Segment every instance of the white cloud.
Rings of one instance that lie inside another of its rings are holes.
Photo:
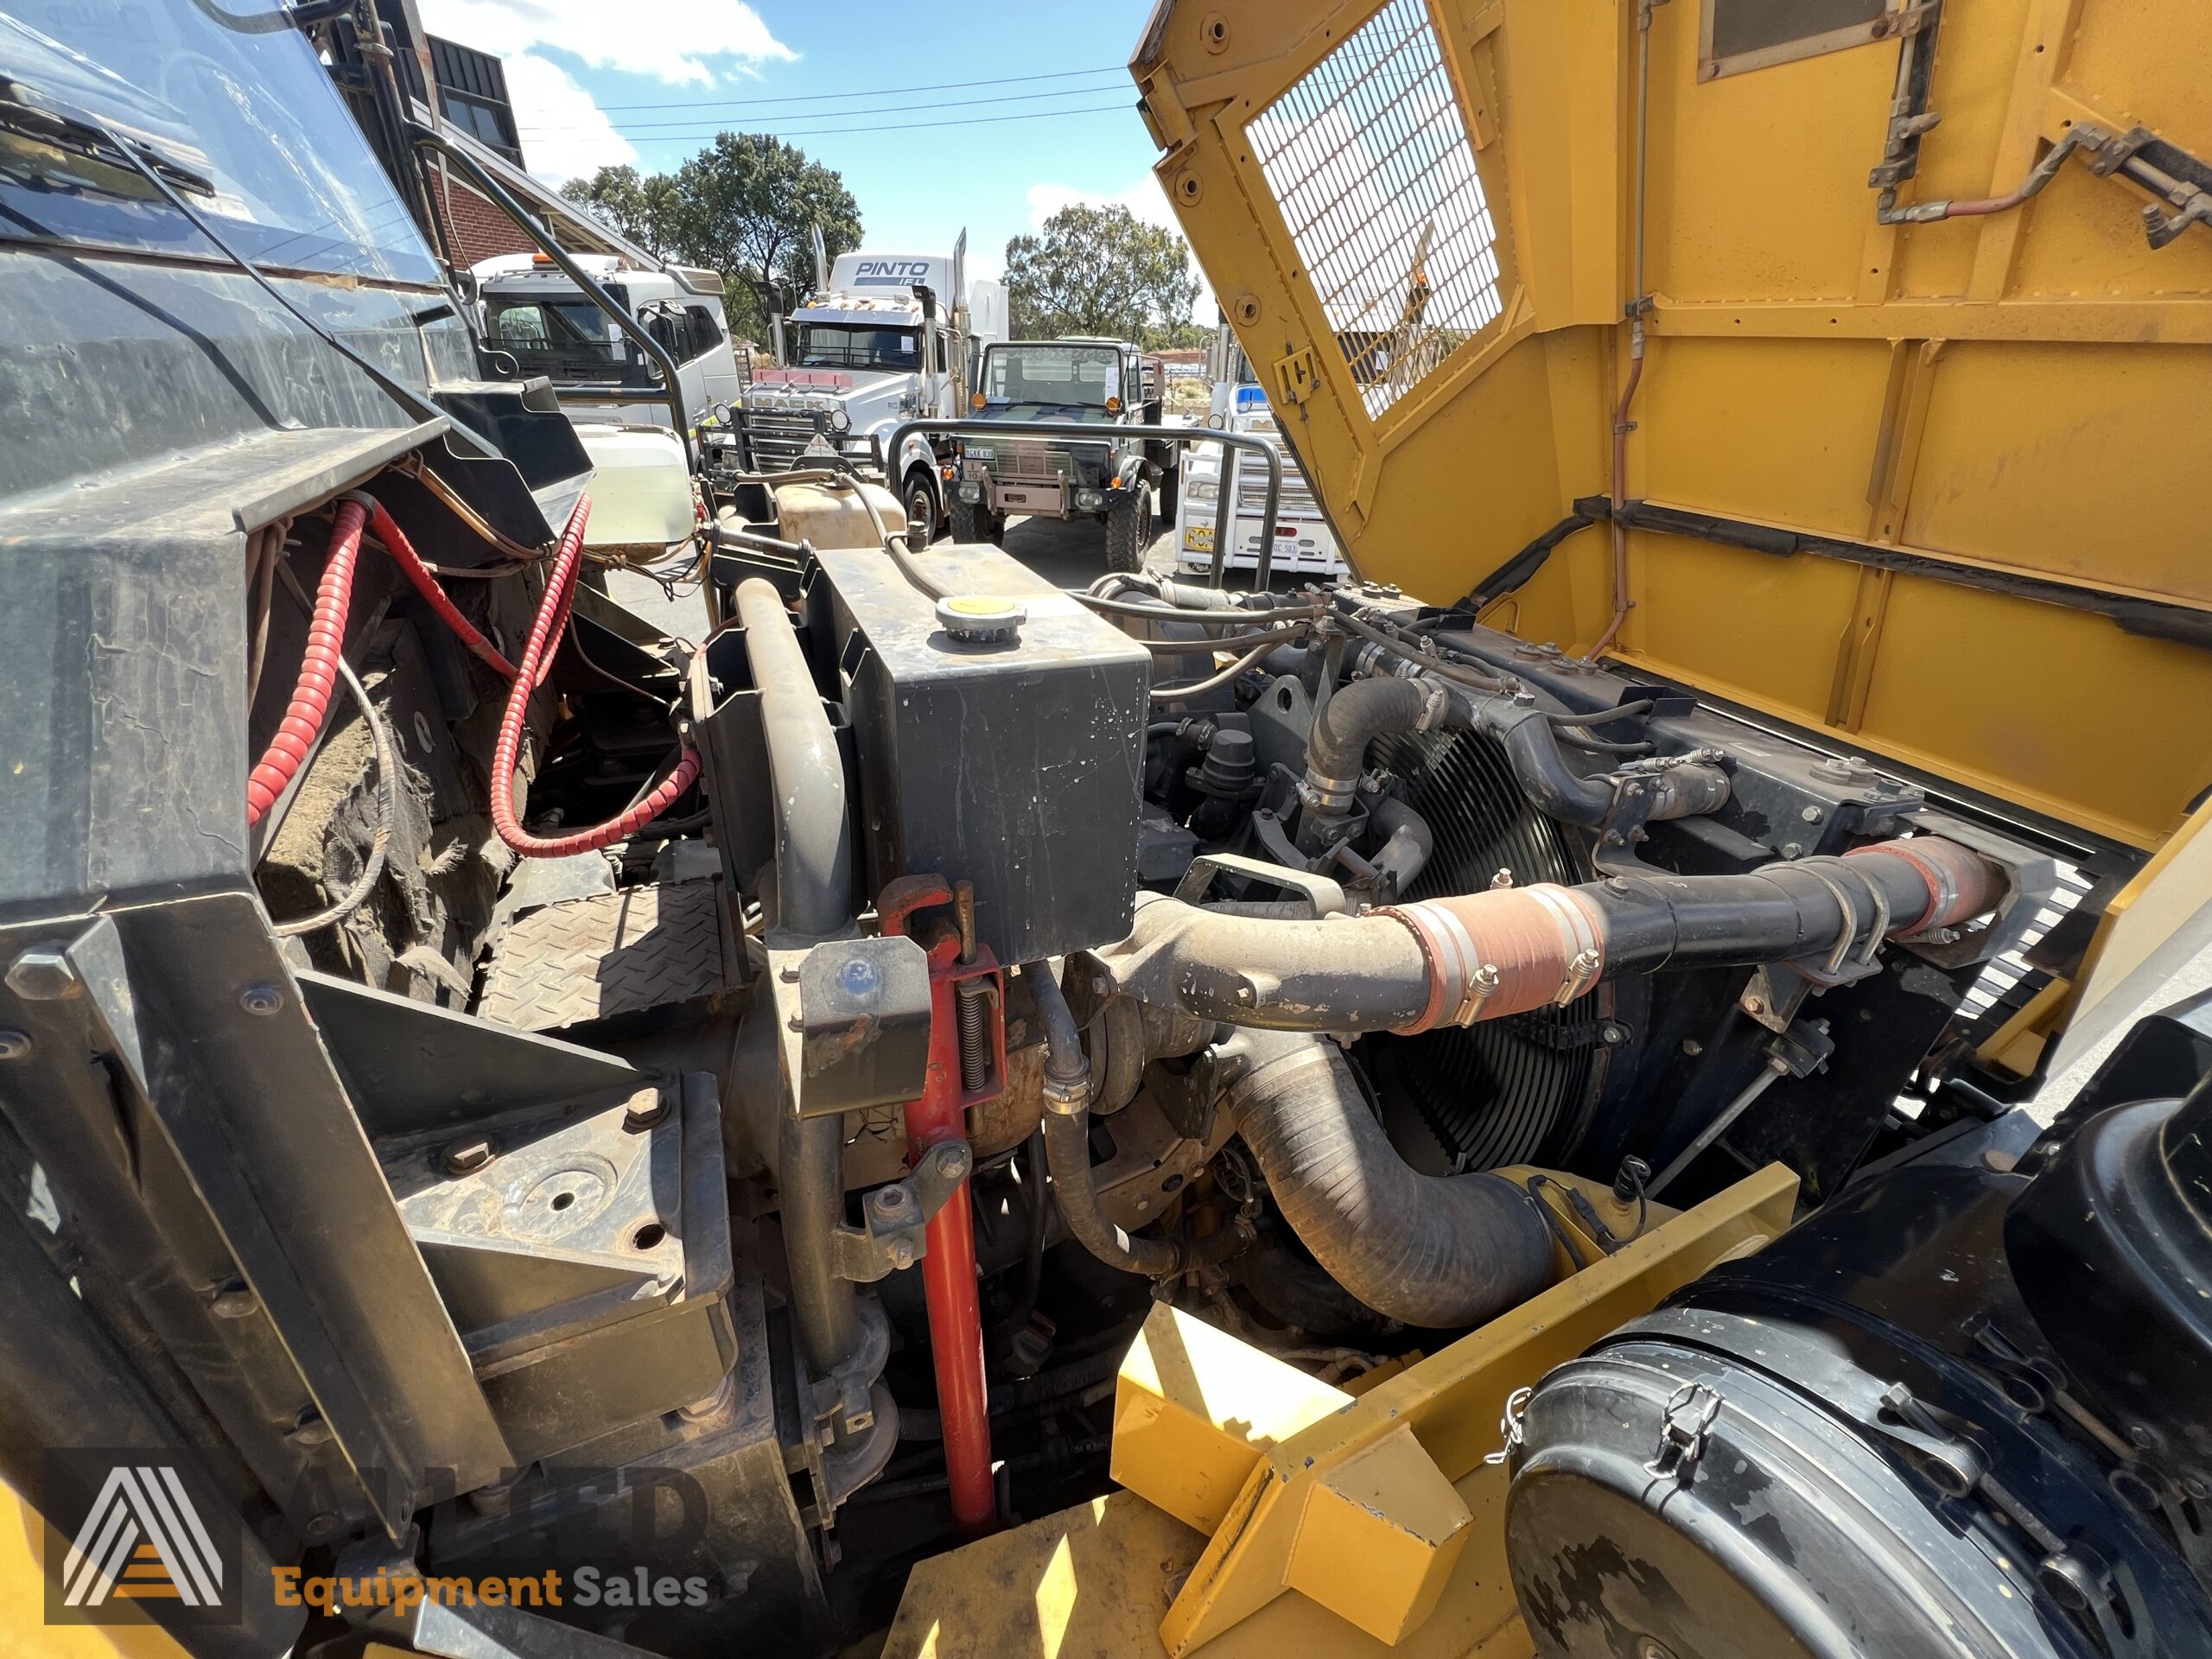
[[[751,5],[739,0],[420,0],[423,26],[430,32],[483,51],[510,57],[540,48],[571,54],[588,66],[648,76],[672,85],[706,85],[716,80],[716,69],[743,70],[766,62],[791,60],[797,54],[775,37]]]
[[[1032,230],[1040,232],[1050,216],[1071,205],[1124,207],[1140,221],[1168,228],[1181,236],[1181,228],[1157,180],[1148,174],[1136,184],[1112,196],[1050,182],[1031,185],[1027,193]],[[1204,327],[1211,327],[1217,319],[1217,302],[1209,279],[1193,254],[1192,266],[1200,285],[1191,318]]]
[[[637,162],[638,151],[616,129],[583,87],[557,63],[527,52],[504,60],[509,91],[521,129],[524,158],[534,173],[556,184],[594,172],[600,167]]]

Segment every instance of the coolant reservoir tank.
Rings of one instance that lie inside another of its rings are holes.
[[[578,423],[575,431],[596,469],[590,489],[593,504],[584,544],[597,550],[632,550],[658,551],[690,536],[696,527],[696,510],[689,467],[681,441],[667,429]]]
[[[806,541],[818,550],[879,548],[887,532],[900,530],[906,523],[905,507],[898,497],[881,486],[839,478],[821,481],[802,481],[779,486],[774,493],[782,538],[790,542]]]

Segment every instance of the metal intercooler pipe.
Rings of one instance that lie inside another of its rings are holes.
[[[1535,1198],[1503,1177],[1488,1173],[1429,1177],[1414,1171],[1399,1157],[1353,1078],[1338,1046],[1325,1037],[1277,1032],[1244,1032],[1231,1045],[1245,1065],[1224,1097],[1225,1110],[1257,1161],[1287,1223],[1327,1273],[1363,1304],[1414,1326],[1450,1328],[1481,1323],[1529,1299],[1554,1282],[1555,1264],[1550,1230]]]
[[[1618,877],[1573,887],[1548,883],[1410,903],[1353,918],[1292,921],[1222,914],[1160,898],[1141,903],[1130,937],[1096,955],[1122,991],[1207,1020],[1263,1029],[1338,1033],[1388,1030],[1408,1034],[1568,1003],[1604,980],[1675,966],[1752,964],[1872,951],[1885,938],[1961,923],[1993,910],[2005,892],[2003,873],[1965,847],[1936,836],[1878,842],[1843,856],[1776,864],[1750,874]]]
[[[741,582],[734,598],[760,704],[776,810],[775,927],[801,938],[827,938],[843,931],[851,922],[852,842],[842,762],[830,723],[780,594],[764,579]],[[832,1376],[856,1353],[861,1338],[855,1286],[837,1272],[832,1239],[844,1219],[843,1120],[837,1116],[801,1119],[785,1102],[778,1129],[779,1187],[794,1313],[802,1351],[818,1376]]]

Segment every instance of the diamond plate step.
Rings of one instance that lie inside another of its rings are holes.
[[[644,886],[557,902],[531,912],[510,925],[493,951],[476,1012],[480,1016],[524,1030],[545,1032],[613,1020],[710,1010],[737,983],[721,880],[709,879]]]

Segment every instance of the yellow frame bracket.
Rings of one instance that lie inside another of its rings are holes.
[[[1507,1396],[1723,1261],[1758,1248],[1789,1224],[1798,1186],[1795,1173],[1776,1165],[1669,1221],[1508,1314],[1356,1398],[1313,1382],[1287,1365],[1169,1308],[1156,1310],[1124,1368],[1117,1392],[1114,1477],[1141,1497],[1212,1535],[1159,1626],[1166,1655],[1187,1655],[1295,1590],[1376,1640],[1394,1646],[1426,1624],[1471,1545],[1478,1552],[1500,1627],[1515,1616],[1497,1526],[1475,1527],[1466,1492],[1497,1443]]]

